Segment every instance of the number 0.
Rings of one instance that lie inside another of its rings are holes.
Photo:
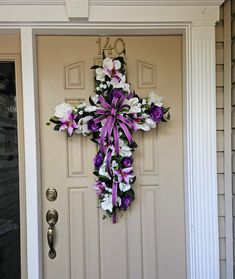
[[[115,40],[114,45],[114,49],[116,53],[120,55],[120,54],[125,53],[125,41],[124,43],[123,39],[119,38]],[[118,46],[118,45],[120,45],[120,50]]]

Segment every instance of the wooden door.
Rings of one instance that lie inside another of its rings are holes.
[[[56,132],[45,124],[54,111],[56,105],[63,102],[76,103],[82,100],[87,101],[94,91],[94,74],[90,67],[99,59],[97,37],[77,36],[41,36],[37,38],[41,148],[42,176],[42,219],[44,279],[172,279],[186,279],[185,232],[183,170],[182,131],[182,75],[181,36],[139,36],[121,37],[126,47],[128,81],[140,96],[146,96],[149,92],[154,90],[164,97],[164,104],[171,106],[172,118],[168,124],[161,123],[158,128],[146,133],[138,132],[135,136],[138,146],[135,156],[134,166],[137,177],[135,185],[136,199],[127,213],[117,224],[112,224],[111,220],[102,220],[103,212],[97,208],[97,197],[94,189],[93,158],[96,153],[96,146],[89,139],[79,135],[67,138],[66,134]],[[57,254],[55,259],[49,259],[48,254],[46,212],[51,208],[58,210],[59,218],[55,228],[55,247]],[[56,201],[51,202],[46,199],[45,190],[51,186],[57,189],[58,195]],[[118,52],[123,45],[119,39],[116,45]],[[118,38],[110,37],[110,42],[113,46]],[[105,42],[105,37],[101,41],[101,47]]]

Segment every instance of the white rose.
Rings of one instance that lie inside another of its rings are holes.
[[[162,107],[163,103],[162,102],[162,97],[158,96],[153,90],[152,92],[150,92],[148,100],[148,104],[151,105],[152,103],[157,106]]]
[[[73,109],[71,105],[67,103],[63,103],[61,104],[56,106],[55,108],[55,112],[54,116],[55,116],[61,119],[61,118],[66,119],[67,117],[68,112],[70,112],[71,113]]]

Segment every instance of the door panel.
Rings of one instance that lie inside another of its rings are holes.
[[[94,73],[90,68],[98,58],[97,54],[97,37],[73,36],[42,36],[37,38],[38,52],[38,61],[42,171],[42,194],[51,186],[55,187],[59,193],[56,201],[50,203],[43,194],[42,201],[43,218],[42,223],[43,241],[44,279],[64,278],[79,279],[116,279],[120,278],[129,279],[157,279],[186,278],[183,178],[182,125],[182,93],[181,36],[169,36],[121,37],[125,41],[127,60],[127,77],[132,86],[140,96],[146,96],[149,92],[154,90],[164,97],[164,103],[171,106],[172,119],[166,124],[160,124],[158,128],[146,133],[141,132],[135,133],[135,139],[138,145],[134,166],[137,179],[134,187],[136,198],[129,211],[114,226],[110,220],[103,220],[102,211],[97,208],[97,199],[94,189],[93,158],[96,153],[96,146],[87,138],[76,136],[68,139],[64,132],[59,134],[45,125],[49,117],[53,114],[55,106],[64,101],[72,103],[78,103],[83,100],[87,100],[94,90]],[[59,214],[59,219],[55,227],[55,248],[57,252],[56,258],[52,260],[48,258],[47,230],[48,226],[45,220],[46,211],[51,208],[55,208]],[[116,37],[111,37],[111,42],[115,41]]]

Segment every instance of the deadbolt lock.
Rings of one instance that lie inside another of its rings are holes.
[[[58,195],[57,192],[57,191],[54,187],[50,187],[48,188],[47,188],[46,192],[46,196],[47,200],[52,202],[56,200]]]

